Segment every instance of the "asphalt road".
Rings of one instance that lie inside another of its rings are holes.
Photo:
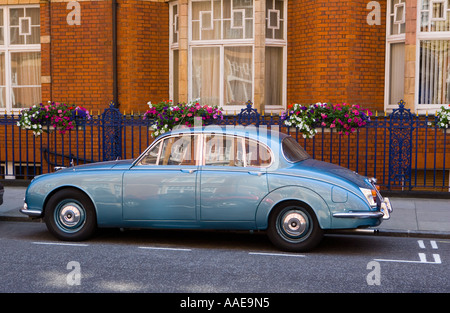
[[[113,292],[142,293],[179,293],[174,305],[178,305],[184,293],[191,293],[191,301],[197,293],[257,293],[260,298],[267,293],[348,293],[352,292],[373,293],[450,293],[450,240],[445,239],[373,236],[375,235],[327,235],[320,246],[312,252],[300,254],[282,252],[273,247],[263,233],[231,232],[136,230],[103,230],[93,239],[85,242],[73,243],[57,241],[48,233],[44,224],[25,222],[0,222],[0,293],[32,293],[38,292],[53,293],[109,293]],[[219,305],[226,303],[222,298]]]

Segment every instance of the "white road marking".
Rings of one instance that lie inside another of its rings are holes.
[[[160,247],[138,247],[139,249],[156,250],[160,250],[177,251],[192,251],[191,249],[177,248]]]
[[[249,252],[250,255],[259,255],[274,256],[297,257],[305,257],[305,255],[293,254],[274,253],[269,253],[257,252]]]
[[[431,241],[430,242],[433,249],[438,249],[438,247],[436,241],[433,240]]]
[[[433,254],[434,262],[430,262],[426,260],[426,255],[422,253],[419,253],[419,261],[405,260],[401,260],[381,259],[374,259],[375,261],[384,262],[390,262],[407,263],[411,263],[430,264],[442,264],[439,254]]]
[[[67,243],[49,242],[33,242],[33,244],[42,245],[50,245],[67,246],[78,246],[83,247],[90,246],[87,244],[83,244],[71,243]]]
[[[419,247],[422,249],[425,249],[424,241],[422,240],[418,240]]]
[[[432,249],[438,249],[438,248],[437,244],[435,240],[430,240],[430,242]],[[418,240],[419,247],[423,249],[427,249],[426,248],[425,244],[423,240]]]
[[[419,261],[409,260],[402,260],[382,259],[375,259],[375,261],[393,262],[404,263],[411,263],[430,264],[442,264],[442,262],[439,254],[432,254],[434,261],[428,261],[427,259],[427,255],[424,253],[418,253],[419,259]],[[425,241],[421,240],[417,240],[420,249],[426,249]],[[438,247],[436,241],[432,240],[430,240],[430,244],[432,249],[438,249]]]

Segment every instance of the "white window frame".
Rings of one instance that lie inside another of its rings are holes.
[[[175,50],[179,51],[179,40],[180,42],[179,33],[179,24],[180,6],[178,1],[173,2],[169,2],[169,25],[170,29],[169,34],[169,95],[170,99],[174,100],[174,84],[179,82],[174,82],[174,52]],[[174,26],[177,30],[176,32],[177,40],[174,44],[173,39],[174,33],[173,35]],[[177,5],[177,14],[173,17],[173,7]]]
[[[233,105],[225,105],[224,101],[225,95],[224,82],[223,78],[225,74],[224,53],[225,48],[230,47],[237,47],[252,46],[252,84],[251,99],[247,99],[253,102],[255,85],[254,72],[254,44],[255,30],[253,27],[253,38],[233,39],[205,40],[193,40],[192,27],[192,1],[189,1],[188,24],[189,25],[188,38],[189,51],[188,56],[188,95],[189,101],[193,101],[193,81],[192,76],[193,72],[192,65],[192,48],[211,47],[220,47],[220,54],[219,87],[219,107],[222,107],[226,112],[231,113],[238,112],[243,106],[241,107]],[[255,23],[255,9],[254,0],[253,1],[253,26]],[[231,26],[233,26],[233,14],[235,10],[231,6]],[[242,28],[245,35],[245,15],[243,15],[243,26]],[[223,38],[224,27],[221,27],[221,38]]]
[[[447,4],[447,0],[430,0],[430,6],[431,8],[430,13],[431,11],[430,21],[446,21],[447,17],[447,9],[448,11]],[[434,17],[433,14],[434,10],[432,9],[434,5],[434,4],[439,3],[443,5],[444,16],[442,17]]]
[[[437,19],[432,20],[432,16],[430,14],[426,32],[421,30],[422,6],[422,0],[418,0],[417,5],[416,44],[415,81],[415,109],[418,114],[433,114],[440,109],[443,104],[419,104],[419,100],[420,66],[420,45],[421,41],[428,40],[445,40],[450,41],[450,31],[428,31],[430,27],[430,23],[433,21],[441,21],[441,19]],[[430,8],[432,8],[433,3],[438,2],[443,2],[440,0],[430,0]],[[447,19],[450,19],[450,15],[448,11],[447,12]],[[446,10],[450,10],[445,4],[445,7]]]
[[[254,67],[253,69],[254,61],[254,45],[247,43],[245,44],[241,42],[235,43],[228,41],[225,43],[220,43],[204,45],[189,45],[189,51],[188,60],[189,64],[188,68],[189,72],[188,86],[189,90],[189,97],[190,101],[194,100],[192,94],[193,96],[193,92],[192,65],[192,58],[193,54],[192,50],[195,48],[208,47],[214,47],[219,48],[220,61],[219,80],[219,102],[218,106],[223,108],[226,112],[231,113],[238,113],[239,110],[245,106],[243,105],[242,107],[234,105],[224,105],[225,91],[225,85],[224,81],[225,69],[225,65],[224,61],[225,57],[225,49],[229,47],[252,47],[252,62],[251,66],[252,74],[252,84],[251,99],[247,99],[253,102],[254,90],[255,87],[254,82]],[[208,104],[207,102],[202,104]]]
[[[393,14],[394,18],[394,24],[399,25],[399,24],[403,24],[405,23],[406,9],[406,3],[399,3],[394,5],[394,10]],[[403,8],[402,15],[400,20],[397,20],[397,17],[398,11],[401,6]],[[390,11],[390,7],[389,5],[389,9]]]
[[[1,111],[6,110],[7,113],[14,113],[16,114],[25,108],[12,108],[12,80],[11,76],[12,72],[11,65],[11,53],[30,52],[41,52],[41,44],[10,44],[10,10],[20,8],[20,9],[27,8],[40,8],[39,4],[35,5],[31,4],[32,5],[6,5],[0,6],[1,9],[3,9],[3,17],[4,23],[3,27],[4,35],[4,45],[0,45],[0,52],[5,53],[5,84],[6,88],[5,93],[6,108],[0,108]],[[20,86],[23,87],[37,87],[34,85],[30,86]],[[21,24],[19,21],[19,28],[21,28]]]
[[[384,103],[385,111],[391,111],[394,109],[399,108],[397,104],[390,103],[390,84],[391,86],[390,77],[390,70],[391,57],[390,53],[392,44],[405,43],[406,37],[406,33],[391,35],[391,17],[395,18],[394,19],[394,27],[398,27],[400,29],[400,23],[395,23],[396,13],[397,13],[395,8],[402,6],[403,3],[398,4],[394,5],[394,12],[391,12],[391,2],[395,0],[388,0],[387,3],[386,34],[385,67],[385,96]],[[406,12],[406,6],[403,11]]]
[[[287,45],[287,41],[288,9],[287,11],[288,5],[288,0],[283,0],[283,29],[284,39],[275,39],[265,38],[265,47],[278,47],[283,49],[283,57],[282,94],[282,105],[265,105],[265,111],[269,113],[278,113],[286,108],[287,102]],[[264,18],[266,18],[265,24],[269,22],[270,16]]]
[[[219,72],[220,78],[220,94],[217,96],[221,99],[219,104],[226,112],[231,113],[238,112],[242,107],[234,105],[224,105],[225,91],[223,78],[225,74],[224,53],[224,49],[228,47],[237,47],[252,46],[252,87],[250,100],[253,102],[255,89],[255,72],[254,68],[255,52],[255,22],[255,1],[265,1],[263,0],[253,0],[253,7],[253,38],[233,39],[205,40],[193,40],[192,17],[192,0],[188,4],[188,16],[187,20],[188,26],[188,40],[187,48],[188,54],[187,58],[188,76],[187,88],[188,96],[188,101],[193,101],[192,58],[192,49],[204,47],[220,47],[220,57],[221,59]],[[287,6],[287,0],[283,0],[283,39],[271,39],[265,38],[265,47],[278,47],[282,48],[283,63],[282,84],[282,103],[279,105],[265,105],[264,111],[278,113],[286,107],[287,97]],[[169,22],[171,30],[169,36],[169,66],[170,70],[169,77],[169,94],[172,99],[174,98],[174,84],[173,80],[174,62],[174,51],[179,49],[179,43],[173,43],[172,35],[174,22],[173,13],[173,6],[178,6],[178,14],[180,14],[180,5],[178,1],[171,1],[169,4]],[[232,9],[232,13],[230,20],[232,28],[238,28],[243,30],[244,34],[246,25],[244,20],[242,25],[235,25],[233,20],[235,11],[239,11],[245,17],[243,9]],[[223,38],[224,27],[221,27],[221,33],[220,38]],[[264,24],[266,17],[264,14]]]

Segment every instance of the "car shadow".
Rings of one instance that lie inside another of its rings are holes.
[[[117,243],[135,245],[140,245],[197,249],[245,250],[249,251],[280,252],[270,241],[264,231],[251,232],[247,231],[229,231],[207,230],[172,230],[150,229],[128,229],[124,230],[114,229],[100,229],[92,240],[101,243]],[[357,254],[362,253],[367,254],[379,252],[383,245],[374,235],[329,234],[326,234],[319,246],[306,253],[325,254]]]

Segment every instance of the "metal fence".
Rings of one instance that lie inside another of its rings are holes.
[[[286,127],[278,115],[261,114],[249,105],[238,114],[226,116],[219,124],[266,127],[290,134],[316,159],[337,164],[351,169],[363,175],[377,178],[380,185],[386,190],[419,190],[448,192],[450,175],[449,134],[435,127],[435,116],[420,116],[412,114],[400,103],[399,108],[389,115],[373,116],[368,124],[349,136],[341,135],[328,129],[319,129],[319,133],[312,139],[305,139],[293,128]],[[50,130],[37,137],[31,132],[17,127],[18,115],[0,115],[0,179],[31,179],[37,175],[54,171],[54,167],[74,165],[110,160],[136,158],[153,140],[151,129],[152,122],[141,115],[124,115],[111,104],[103,113],[82,121],[77,128],[65,134]]]

